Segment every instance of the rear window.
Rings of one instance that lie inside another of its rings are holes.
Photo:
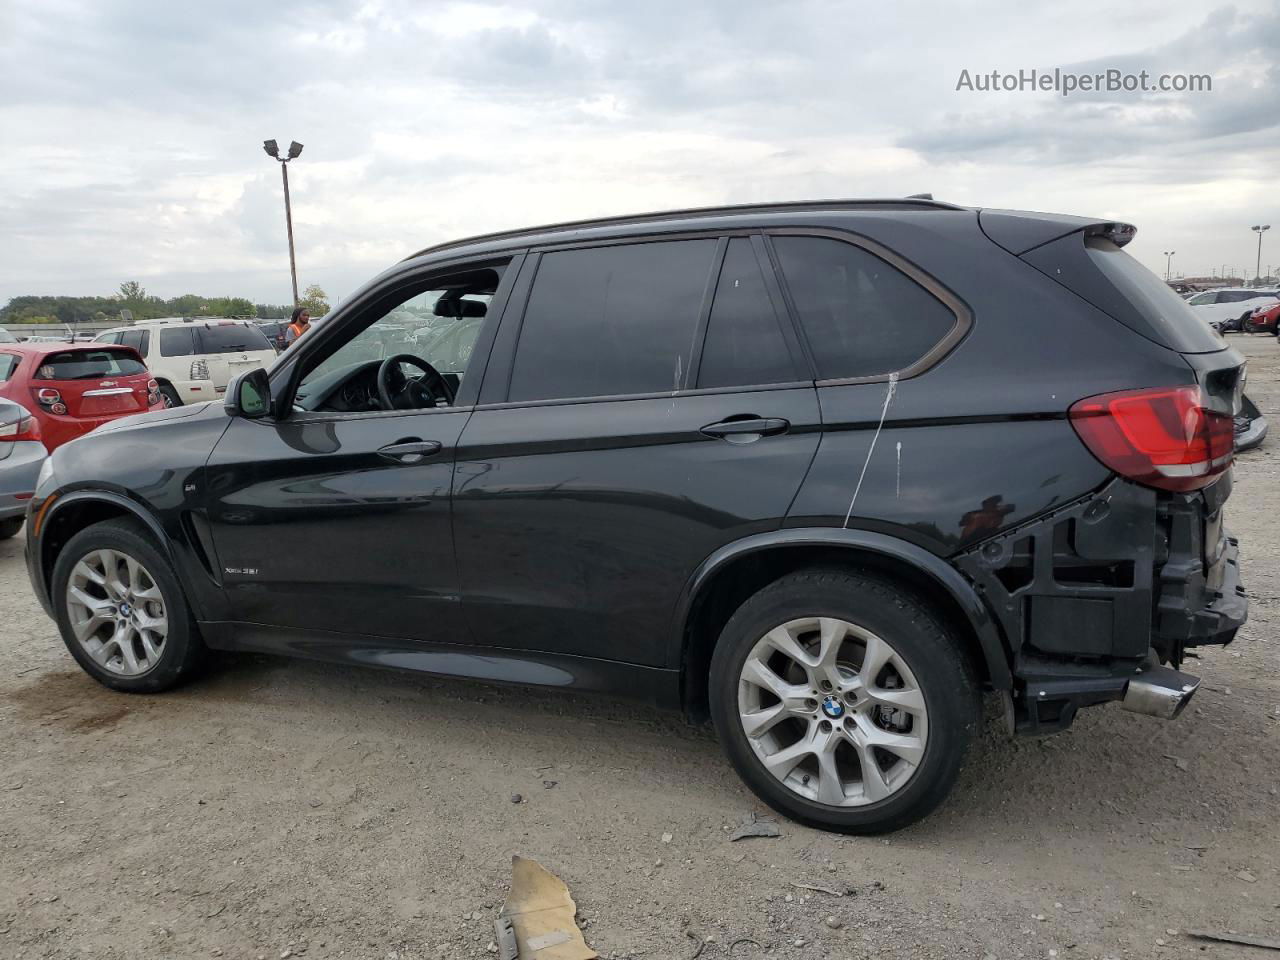
[[[1225,349],[1226,343],[1215,330],[1157,276],[1109,240],[1101,237],[1087,237],[1081,242],[1082,234],[1077,232],[1037,248],[1021,258],[1093,305],[1150,340],[1182,353],[1208,353]]]
[[[67,351],[48,355],[42,361],[37,371],[37,380],[72,380],[93,379],[116,376],[130,376],[146,373],[146,366],[130,352],[122,350],[95,349],[89,350]]]
[[[214,324],[195,327],[198,353],[209,354],[271,350],[271,345],[261,331],[255,326],[247,324]]]

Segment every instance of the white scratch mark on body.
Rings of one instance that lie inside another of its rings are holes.
[[[895,494],[896,498],[900,498],[901,488],[901,467],[902,445],[901,441],[897,441],[896,446],[897,463],[896,482],[896,490]]]
[[[898,376],[896,372],[889,375],[888,385],[878,425],[870,443],[843,525],[846,529],[850,519],[868,467],[887,415],[887,411],[896,391]]]

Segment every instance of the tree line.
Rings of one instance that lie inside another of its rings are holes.
[[[0,309],[0,324],[46,323],[60,324],[122,322],[127,310],[134,321],[167,317],[208,316],[221,317],[254,317],[262,319],[286,319],[292,314],[292,304],[256,304],[244,297],[210,297],[188,294],[166,299],[148,294],[138,281],[127,281],[121,284],[117,293],[106,296],[16,296]],[[307,287],[299,303],[314,317],[320,317],[329,311],[328,297],[318,285],[313,284]]]

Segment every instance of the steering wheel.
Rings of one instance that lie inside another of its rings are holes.
[[[379,399],[383,409],[415,409],[434,407],[436,398],[444,398],[451,406],[455,400],[455,393],[450,383],[429,362],[410,354],[397,354],[384,359],[378,367],[376,381]],[[415,367],[423,372],[424,378],[416,380],[408,378],[398,369],[401,362]]]

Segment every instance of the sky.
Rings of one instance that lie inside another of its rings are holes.
[[[201,4],[146,0],[0,0],[0,303],[20,294],[105,295],[134,278],[155,295],[235,295],[275,304],[291,300],[280,171],[260,148],[267,137],[306,145],[289,170],[300,286],[318,282],[336,302],[396,260],[435,242],[500,229],[593,216],[725,203],[919,194],[967,205],[1044,210],[1127,221],[1139,227],[1129,252],[1162,274],[1170,250],[1174,275],[1253,270],[1257,223],[1275,223],[1262,249],[1263,273],[1280,253],[1280,4],[1136,0],[1039,4],[962,0],[946,3],[837,3],[818,0],[645,0],[639,4],[557,0],[538,3],[246,0]],[[1178,93],[957,90],[963,74],[1069,71],[1210,75],[1212,90]]]

